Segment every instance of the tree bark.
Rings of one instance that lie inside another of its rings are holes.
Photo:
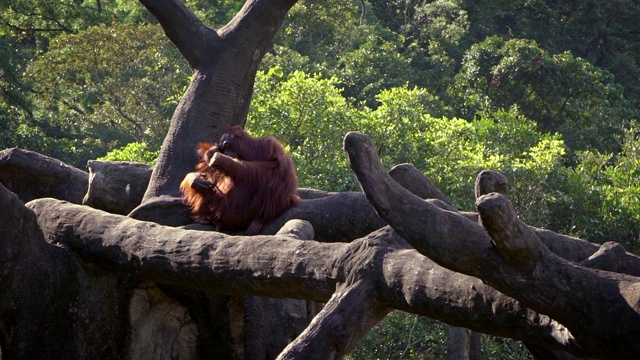
[[[82,204],[107,211],[113,213],[125,215],[129,213],[141,203],[142,197],[147,188],[152,170],[150,166],[142,163],[118,161],[113,162],[90,160],[87,165],[89,172],[89,183],[87,192],[83,199]]]
[[[217,233],[190,231],[164,227],[50,199],[41,199],[28,204],[38,215],[40,224],[49,240],[68,246],[88,264],[96,264],[117,274],[134,274],[138,280],[158,282],[164,288],[176,286],[234,295],[248,294],[261,296],[302,298],[319,301],[329,301],[335,292],[341,293],[363,279],[375,279],[377,294],[368,296],[382,305],[381,312],[386,308],[395,308],[438,319],[453,325],[495,335],[512,337],[546,349],[557,349],[583,355],[587,352],[563,326],[547,317],[526,309],[517,302],[484,285],[477,279],[443,269],[419,254],[389,228],[384,228],[351,243],[323,244],[313,241],[301,242],[286,236],[235,237]],[[325,337],[319,341],[330,345],[323,354],[330,356],[347,353],[371,324],[381,317],[376,310],[358,331],[349,327],[352,320],[345,321],[343,330],[355,336],[339,344]],[[317,323],[321,330],[305,332],[304,339],[318,338],[327,324]],[[473,221],[461,216],[460,230],[463,234]],[[638,261],[637,257],[625,253],[623,259],[634,268]],[[449,214],[449,210],[433,205],[434,211]],[[567,249],[571,239],[555,236],[566,243],[562,248]],[[606,259],[612,251],[606,246],[602,253]],[[293,346],[290,351],[302,351],[300,346]],[[589,261],[602,257],[595,252]],[[177,336],[167,343],[179,343]],[[419,200],[420,204],[434,204],[429,201]],[[336,319],[330,311],[326,319]],[[422,223],[428,228],[433,219]],[[349,304],[335,304],[339,309]],[[414,219],[407,217],[405,221],[412,223]],[[333,195],[320,199],[331,199]]]
[[[16,194],[24,202],[43,197],[52,197],[80,204],[87,191],[88,176],[86,172],[64,163],[59,160],[30,151],[17,148],[11,148],[0,151],[0,183]]]
[[[323,193],[319,196],[311,195],[316,199],[310,200],[310,204],[283,216],[276,222],[283,223],[288,219],[305,216],[320,229],[330,229],[320,231],[324,241],[331,241],[332,234],[337,236],[336,240],[347,241],[353,239],[358,232],[343,232],[339,229],[350,229],[348,225],[355,219],[347,217],[351,214],[369,214],[357,219],[356,223],[368,218],[374,221],[367,227],[362,227],[360,232],[367,233],[380,227],[383,220],[378,218],[364,198],[362,193],[330,194]],[[527,227],[538,236],[551,251],[568,260],[579,263],[583,266],[620,272],[638,276],[638,271],[640,264],[637,257],[624,253],[623,249],[617,244],[606,244],[600,247],[582,240],[560,235],[546,230]],[[41,156],[37,154],[18,151],[19,154],[28,154],[28,156],[11,157],[10,163],[14,173],[37,179],[39,175],[39,167],[32,168],[31,164],[42,159],[57,164],[51,171],[50,177],[61,179],[69,168],[52,159]],[[389,172],[401,182],[405,181],[402,176],[397,176],[398,172],[393,171]],[[447,205],[442,201],[435,201],[436,206],[447,209]],[[76,184],[66,182],[68,188],[82,188]],[[83,172],[71,169],[73,174],[81,173],[80,179],[84,179]],[[343,214],[334,218],[323,216],[327,214]],[[467,214],[466,219],[475,219],[475,214]],[[206,326],[199,319],[195,319],[200,323],[200,327]],[[417,179],[416,174],[412,174],[409,178]],[[12,150],[3,153],[16,153],[16,150]],[[406,164],[400,167],[413,168]],[[422,181],[426,182],[429,188],[426,177]],[[208,331],[225,331],[213,329]],[[58,188],[50,184],[52,189]],[[532,344],[528,344],[528,348],[532,348]],[[354,197],[361,200],[354,201]],[[190,301],[182,299],[185,303]],[[438,315],[432,316],[438,319]],[[10,183],[15,186],[16,182]]]
[[[177,47],[189,63],[193,71],[192,80],[172,117],[169,130],[163,144],[146,193],[143,200],[143,206],[158,196],[179,196],[179,185],[184,175],[193,170],[196,163],[195,145],[199,142],[214,142],[230,126],[245,123],[257,70],[260,62],[290,8],[297,0],[249,0],[231,22],[221,29],[215,30],[206,26],[178,0],[140,0],[142,4],[156,17],[168,37]]]
[[[133,287],[126,277],[120,277],[100,271],[93,264],[81,264],[74,255],[66,249],[46,243],[37,223],[35,214],[26,208],[16,196],[0,184],[0,279],[0,346],[2,357],[8,359],[94,358],[99,359],[120,358],[127,334],[126,320],[120,311],[127,306],[125,294]]]
[[[283,235],[246,237],[194,231],[165,227],[50,199],[42,199],[28,203],[38,216],[40,225],[49,238],[66,245],[85,261],[98,264],[103,268],[120,273],[131,273],[144,280],[225,294],[296,298],[325,302],[341,298],[340,294],[361,281],[374,281],[375,293],[367,296],[384,306],[369,316],[371,320],[360,324],[360,328],[352,329],[353,320],[345,318],[342,330],[348,335],[338,347],[333,340],[324,338],[326,331],[305,331],[302,337],[330,345],[317,358],[345,355],[386,308],[395,308],[435,318],[457,326],[463,326],[481,332],[524,340],[549,348],[578,351],[563,326],[543,315],[532,312],[474,278],[446,270],[414,251],[389,228],[384,228],[352,243],[319,243],[315,241],[301,241]],[[299,345],[289,351],[302,351]],[[335,304],[340,308],[354,304]],[[330,321],[336,317],[329,314],[326,318]],[[322,327],[328,324],[315,324]]]
[[[622,274],[589,269],[558,257],[545,246],[533,230],[518,219],[505,195],[494,193],[482,196],[476,203],[484,228],[453,212],[445,211],[412,195],[389,177],[377,157],[373,143],[365,135],[353,132],[345,136],[345,146],[353,168],[367,197],[380,215],[419,252],[448,268],[469,275],[479,277],[498,290],[517,299],[530,308],[550,316],[566,326],[570,333],[566,341],[575,343],[583,350],[575,354],[609,358],[634,358],[640,354],[640,345],[635,340],[640,334],[640,285],[637,277]]]

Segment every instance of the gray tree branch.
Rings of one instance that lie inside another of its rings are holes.
[[[335,293],[361,281],[374,282],[376,291],[372,298],[384,307],[399,309],[431,317],[486,333],[526,340],[551,348],[565,349],[573,346],[564,327],[547,317],[530,311],[476,279],[441,268],[409,247],[407,243],[388,227],[350,243],[321,243],[314,241],[302,241],[284,235],[244,237],[166,227],[51,199],[39,199],[27,204],[38,215],[38,222],[48,240],[68,247],[85,261],[117,273],[133,274],[137,279],[232,295],[251,295],[294,298],[328,302]],[[339,347],[341,354],[348,352],[363,332],[354,332],[354,337]],[[317,339],[322,343],[327,339]]]
[[[640,345],[635,341],[640,333],[640,294],[638,277],[589,269],[567,261],[553,254],[538,238],[533,230],[518,220],[510,204],[504,195],[494,193],[480,197],[477,204],[485,229],[453,212],[441,209],[414,196],[387,175],[377,157],[373,143],[365,134],[352,132],[345,137],[345,147],[354,170],[367,197],[380,215],[405,239],[417,250],[447,268],[482,279],[495,288],[519,300],[528,307],[550,316],[566,326],[579,347],[592,356],[611,358],[635,358],[640,352]],[[584,354],[580,351],[576,355]]]

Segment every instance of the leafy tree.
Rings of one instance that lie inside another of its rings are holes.
[[[355,129],[368,133],[375,140],[381,160],[388,167],[405,162],[411,163],[424,172],[439,188],[446,189],[446,194],[455,205],[462,209],[473,209],[473,184],[477,173],[483,169],[495,169],[507,173],[511,179],[513,191],[512,201],[530,222],[541,226],[549,223],[548,211],[544,211],[546,202],[541,186],[563,163],[564,146],[559,136],[544,135],[537,130],[535,122],[525,118],[515,107],[509,111],[483,112],[472,122],[459,118],[435,117],[430,114],[447,112],[446,108],[438,98],[424,89],[402,87],[384,91],[375,98],[380,105],[374,109],[353,107],[342,98],[335,78],[325,79],[318,75],[311,76],[299,71],[287,76],[277,67],[267,72],[259,72],[248,127],[258,135],[275,134],[287,145],[297,167],[301,186],[334,191],[353,190],[357,188],[348,170],[340,144],[345,132]]]
[[[563,169],[555,180],[551,182],[545,192],[552,195],[549,199],[552,211],[551,218],[556,220],[551,224],[551,228],[572,233],[596,242],[615,241],[625,245],[629,249],[637,252],[640,248],[640,179],[638,173],[640,164],[638,131],[640,130],[637,122],[633,122],[619,139],[622,151],[615,154],[608,154],[595,151],[578,152],[578,163],[575,167]],[[617,226],[606,226],[614,223]]]
[[[158,26],[123,24],[108,28],[103,26],[94,27],[76,34],[62,35],[52,40],[49,51],[35,61],[28,74],[37,95],[33,100],[37,107],[34,116],[42,125],[37,128],[41,137],[67,141],[71,149],[69,157],[62,157],[77,164],[102,155],[108,151],[133,141],[146,142],[157,148],[167,130],[167,119],[177,104],[166,100],[183,89],[186,83],[184,62],[175,61],[175,50],[167,41]]]
[[[404,359],[439,360],[452,357],[448,353],[445,324],[429,318],[398,311],[394,311],[388,315],[368,333],[346,359],[352,360],[367,359]],[[481,340],[481,351],[484,358],[494,360],[521,360],[534,359],[522,343],[511,339],[482,335]]]
[[[104,156],[97,159],[97,160],[110,161],[128,161],[141,162],[153,166],[157,159],[157,154],[159,149],[151,149],[145,142],[133,142],[124,146],[124,147],[112,150]]]
[[[640,52],[638,48],[640,33],[640,24],[636,21],[640,14],[640,4],[634,1],[620,0],[601,2],[592,0],[575,2],[551,1],[538,0],[534,1],[514,1],[497,0],[493,1],[465,1],[463,7],[468,10],[471,27],[469,33],[477,43],[488,36],[497,35],[508,38],[525,38],[534,40],[544,48],[555,53],[569,51],[575,56],[586,59],[593,65],[606,69],[615,75],[616,81],[624,87],[626,96],[638,109],[639,89],[636,79],[640,73]]]
[[[353,190],[356,186],[355,180],[348,170],[347,159],[342,150],[340,145],[345,133],[356,128],[351,116],[354,110],[343,98],[337,85],[337,78],[324,79],[318,75],[310,76],[300,71],[296,71],[280,81],[284,75],[279,68],[273,68],[268,72],[258,72],[248,125],[256,135],[275,134],[286,144],[298,171],[300,186],[335,191]]]
[[[30,115],[31,111],[31,106],[24,92],[29,89],[21,82],[21,75],[24,71],[29,59],[33,53],[32,49],[26,50],[19,45],[20,39],[5,33],[0,36],[0,119],[3,124],[9,125],[11,129],[16,127],[15,123],[21,114]],[[1,144],[7,146],[9,142],[2,142]]]
[[[417,43],[426,51],[427,64],[423,64],[427,69],[428,83],[423,85],[440,94],[446,94],[446,90],[451,86],[452,80],[458,69],[464,52],[468,46],[468,30],[469,24],[466,10],[462,8],[459,0],[436,0],[431,2],[420,2],[415,8],[412,33],[416,38]]]
[[[288,55],[294,52],[308,60],[298,69],[312,73],[318,71],[328,77],[335,76],[341,80],[344,97],[355,104],[364,103],[372,108],[376,106],[374,96],[384,88],[400,86],[406,83],[414,85],[425,83],[421,75],[423,71],[414,64],[424,60],[418,48],[405,49],[401,36],[378,25],[376,19],[370,15],[365,3],[357,1],[331,3],[312,1],[299,4],[293,8],[288,19],[276,39],[276,43],[286,47]],[[263,69],[278,65],[286,71],[290,66],[286,57],[276,64],[267,62],[268,66]],[[315,68],[309,68],[308,63],[314,64]],[[278,54],[283,54],[283,50],[278,50]]]
[[[182,2],[189,7],[200,19],[214,27],[221,27],[229,22],[240,9],[243,5],[243,1],[227,0],[187,0]],[[120,22],[125,22],[141,24],[144,23],[157,23],[157,20],[144,7],[140,7],[138,0],[118,0],[109,4],[109,8],[115,15]]]
[[[49,33],[74,33],[81,29],[104,21],[108,18],[108,14],[102,11],[101,1],[91,2],[66,0],[60,1],[32,0],[11,0],[3,2],[0,6],[0,27],[6,33],[12,33],[19,36],[21,35],[33,41],[37,40],[35,34],[42,35]]]
[[[396,33],[402,34],[408,37],[411,37],[418,34],[413,34],[412,31],[419,31],[419,26],[414,26],[414,21],[416,10],[423,2],[419,0],[373,0],[369,2],[372,4],[372,10],[383,25]]]
[[[346,1],[327,1],[311,0],[299,3],[291,9],[288,17],[274,40],[280,44],[309,57],[311,61],[321,63],[328,59],[335,58],[351,42],[351,36],[355,35],[357,31],[356,27],[360,24],[360,17],[361,11],[358,6],[361,2],[352,0]]]
[[[443,324],[432,319],[412,315],[397,311],[395,311],[386,316],[385,320],[372,329],[362,340],[358,346],[346,359],[365,359],[446,359],[445,329]]]
[[[536,121],[543,132],[561,132],[567,144],[573,150],[584,149],[589,146],[608,151],[616,150],[615,135],[619,134],[632,115],[632,109],[622,95],[622,89],[615,84],[610,73],[593,66],[583,59],[573,57],[569,52],[553,55],[539,46],[535,41],[522,39],[503,40],[496,37],[492,37],[473,46],[466,54],[460,72],[456,75],[455,88],[452,94],[468,117],[479,109],[491,109],[508,108],[515,104],[525,116]]]
[[[269,73],[272,68],[277,68],[278,78],[285,79],[297,71],[301,71],[310,74],[328,73],[328,69],[322,64],[310,61],[309,57],[287,47],[280,45],[274,44],[271,50],[265,56],[260,65],[260,70],[265,73]],[[276,83],[278,79],[272,79],[271,82]]]
[[[108,17],[106,13],[101,11],[95,7],[93,2],[85,4],[77,1],[9,0],[0,3],[0,103],[5,104],[5,110],[0,115],[4,121],[16,122],[19,117],[30,117],[32,113],[32,107],[27,95],[32,88],[21,78],[27,67],[39,54],[47,51],[51,39],[61,34],[70,34],[92,25],[107,21]],[[18,125],[12,125],[11,132],[16,129]]]
[[[350,51],[345,51],[340,58],[336,70],[332,74],[342,80],[344,88],[343,95],[355,104],[362,103],[373,109],[380,104],[375,100],[376,95],[386,89],[402,86],[406,84],[413,86],[424,82],[421,76],[424,72],[413,68],[412,59],[414,55],[411,50],[405,51],[400,37],[394,34],[381,32],[375,29],[361,26],[362,32],[354,42]]]
[[[377,99],[383,104],[373,111],[366,111],[359,126],[376,141],[381,159],[388,167],[404,162],[410,162],[423,172],[440,188],[445,189],[449,200],[461,209],[473,209],[473,184],[477,173],[483,169],[495,169],[509,174],[514,192],[512,199],[519,211],[526,213],[526,209],[532,209],[544,202],[541,194],[533,198],[519,198],[519,194],[531,194],[520,190],[533,190],[540,177],[547,177],[556,167],[561,165],[565,147],[559,137],[544,135],[537,130],[534,122],[526,118],[515,107],[509,111],[484,112],[471,122],[459,118],[435,117],[429,114],[441,111],[442,103],[423,89],[394,88],[379,95]],[[541,224],[535,220],[531,223]]]

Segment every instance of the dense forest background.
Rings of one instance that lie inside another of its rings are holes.
[[[371,135],[386,165],[409,162],[424,172],[460,210],[473,209],[473,179],[482,168],[502,171],[510,180],[510,199],[526,223],[597,242],[617,241],[636,254],[640,249],[640,126],[636,121],[640,103],[640,2],[626,0],[598,1],[520,1],[304,0],[292,8],[258,74],[247,129],[255,135],[273,134],[287,145],[298,170],[301,186],[333,191],[358,189],[341,148],[343,135],[353,129]],[[134,0],[97,0],[83,1],[7,0],[0,3],[0,148],[19,147],[47,154],[84,170],[89,159],[134,160],[152,163],[168,128],[169,120],[189,81],[189,67],[145,9]],[[388,317],[353,354],[358,358],[417,358],[443,355],[442,326],[428,320],[400,314]],[[244,4],[239,0],[191,0],[184,2],[210,27],[223,27]],[[520,349],[496,339],[486,341],[484,352],[516,358]]]

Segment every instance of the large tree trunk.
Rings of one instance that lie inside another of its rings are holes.
[[[0,184],[0,295],[0,346],[3,359],[94,358],[98,359],[119,358],[127,336],[126,318],[121,310],[126,308],[126,295],[134,286],[129,277],[105,272],[88,263],[80,263],[74,255],[66,249],[47,243],[37,223],[35,214],[23,206],[19,198]]]
[[[175,0],[139,0],[157,18],[165,33],[187,60],[193,71],[192,80],[173,116],[148,188],[143,201],[143,206],[161,196],[178,195],[180,182],[186,173],[192,171],[196,162],[195,145],[199,142],[216,140],[230,125],[245,124],[253,89],[255,75],[262,58],[290,8],[297,0],[248,0],[240,12],[223,29],[215,30],[206,26],[180,2]]]

